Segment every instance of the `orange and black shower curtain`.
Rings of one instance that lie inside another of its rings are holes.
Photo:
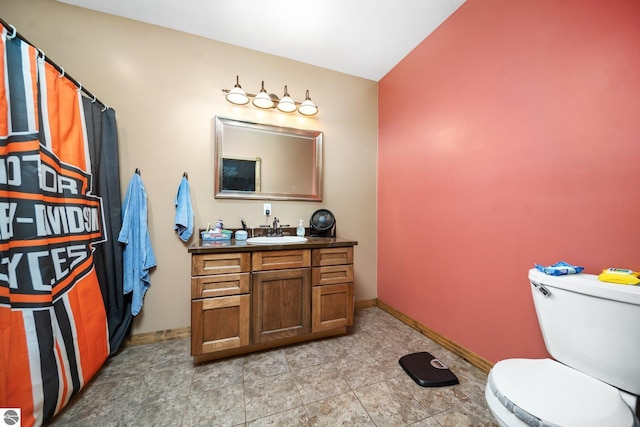
[[[3,27],[0,48],[0,408],[20,408],[22,425],[39,425],[51,419],[94,375],[109,355],[114,342],[121,343],[130,322],[118,315],[111,332],[108,322],[113,306],[124,313],[127,303],[108,286],[101,287],[100,281],[120,282],[121,254],[117,246],[102,246],[112,238],[114,228],[119,229],[120,199],[117,162],[100,160],[102,152],[109,149],[95,139],[104,129],[115,134],[115,121],[110,125],[98,121],[99,130],[86,119],[100,113],[74,84],[44,59],[41,52],[17,37],[11,38]],[[96,184],[99,180],[94,169],[115,173],[108,182],[104,176],[100,190],[111,193],[114,206],[106,206]]]

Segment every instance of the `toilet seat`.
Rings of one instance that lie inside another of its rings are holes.
[[[502,404],[522,421],[531,426],[593,427],[610,426],[634,426],[635,417],[620,395],[619,391],[615,388],[567,366],[550,359],[508,359],[497,363],[490,372],[488,386]]]

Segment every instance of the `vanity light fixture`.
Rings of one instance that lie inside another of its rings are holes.
[[[295,111],[297,107],[296,106],[295,102],[290,96],[288,93],[287,87],[285,84],[284,89],[284,93],[283,97],[279,100],[277,107],[280,111],[288,113]]]
[[[249,99],[247,95],[241,87],[239,83],[239,76],[237,76],[236,83],[233,89],[227,91],[226,98],[228,102],[239,105],[243,105],[248,103]]]
[[[221,91],[225,94],[225,99],[232,104],[241,105],[246,105],[252,98],[252,104],[257,107],[263,109],[277,108],[279,111],[287,113],[296,111],[305,116],[312,116],[318,113],[318,107],[311,101],[309,94],[309,90],[307,90],[305,100],[301,103],[295,101],[290,97],[286,84],[284,87],[284,96],[281,98],[273,94],[268,94],[264,87],[264,81],[262,81],[261,88],[258,94],[245,93],[242,89],[239,83],[239,76],[236,76],[236,84],[231,90],[225,89]]]
[[[307,89],[306,94],[306,98],[298,108],[299,113],[307,116],[311,116],[317,114],[318,110],[316,105],[312,102],[309,95],[309,91]]]
[[[274,102],[266,91],[264,87],[264,81],[262,81],[261,89],[259,93],[255,96],[252,103],[256,107],[264,109],[273,108]]]

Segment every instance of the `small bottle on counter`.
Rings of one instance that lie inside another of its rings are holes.
[[[299,237],[304,237],[305,233],[305,228],[303,224],[303,220],[299,220],[299,224],[297,228],[296,235]]]

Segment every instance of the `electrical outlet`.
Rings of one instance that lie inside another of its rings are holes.
[[[271,213],[271,203],[264,203],[263,206],[263,214],[266,215],[270,215]]]

